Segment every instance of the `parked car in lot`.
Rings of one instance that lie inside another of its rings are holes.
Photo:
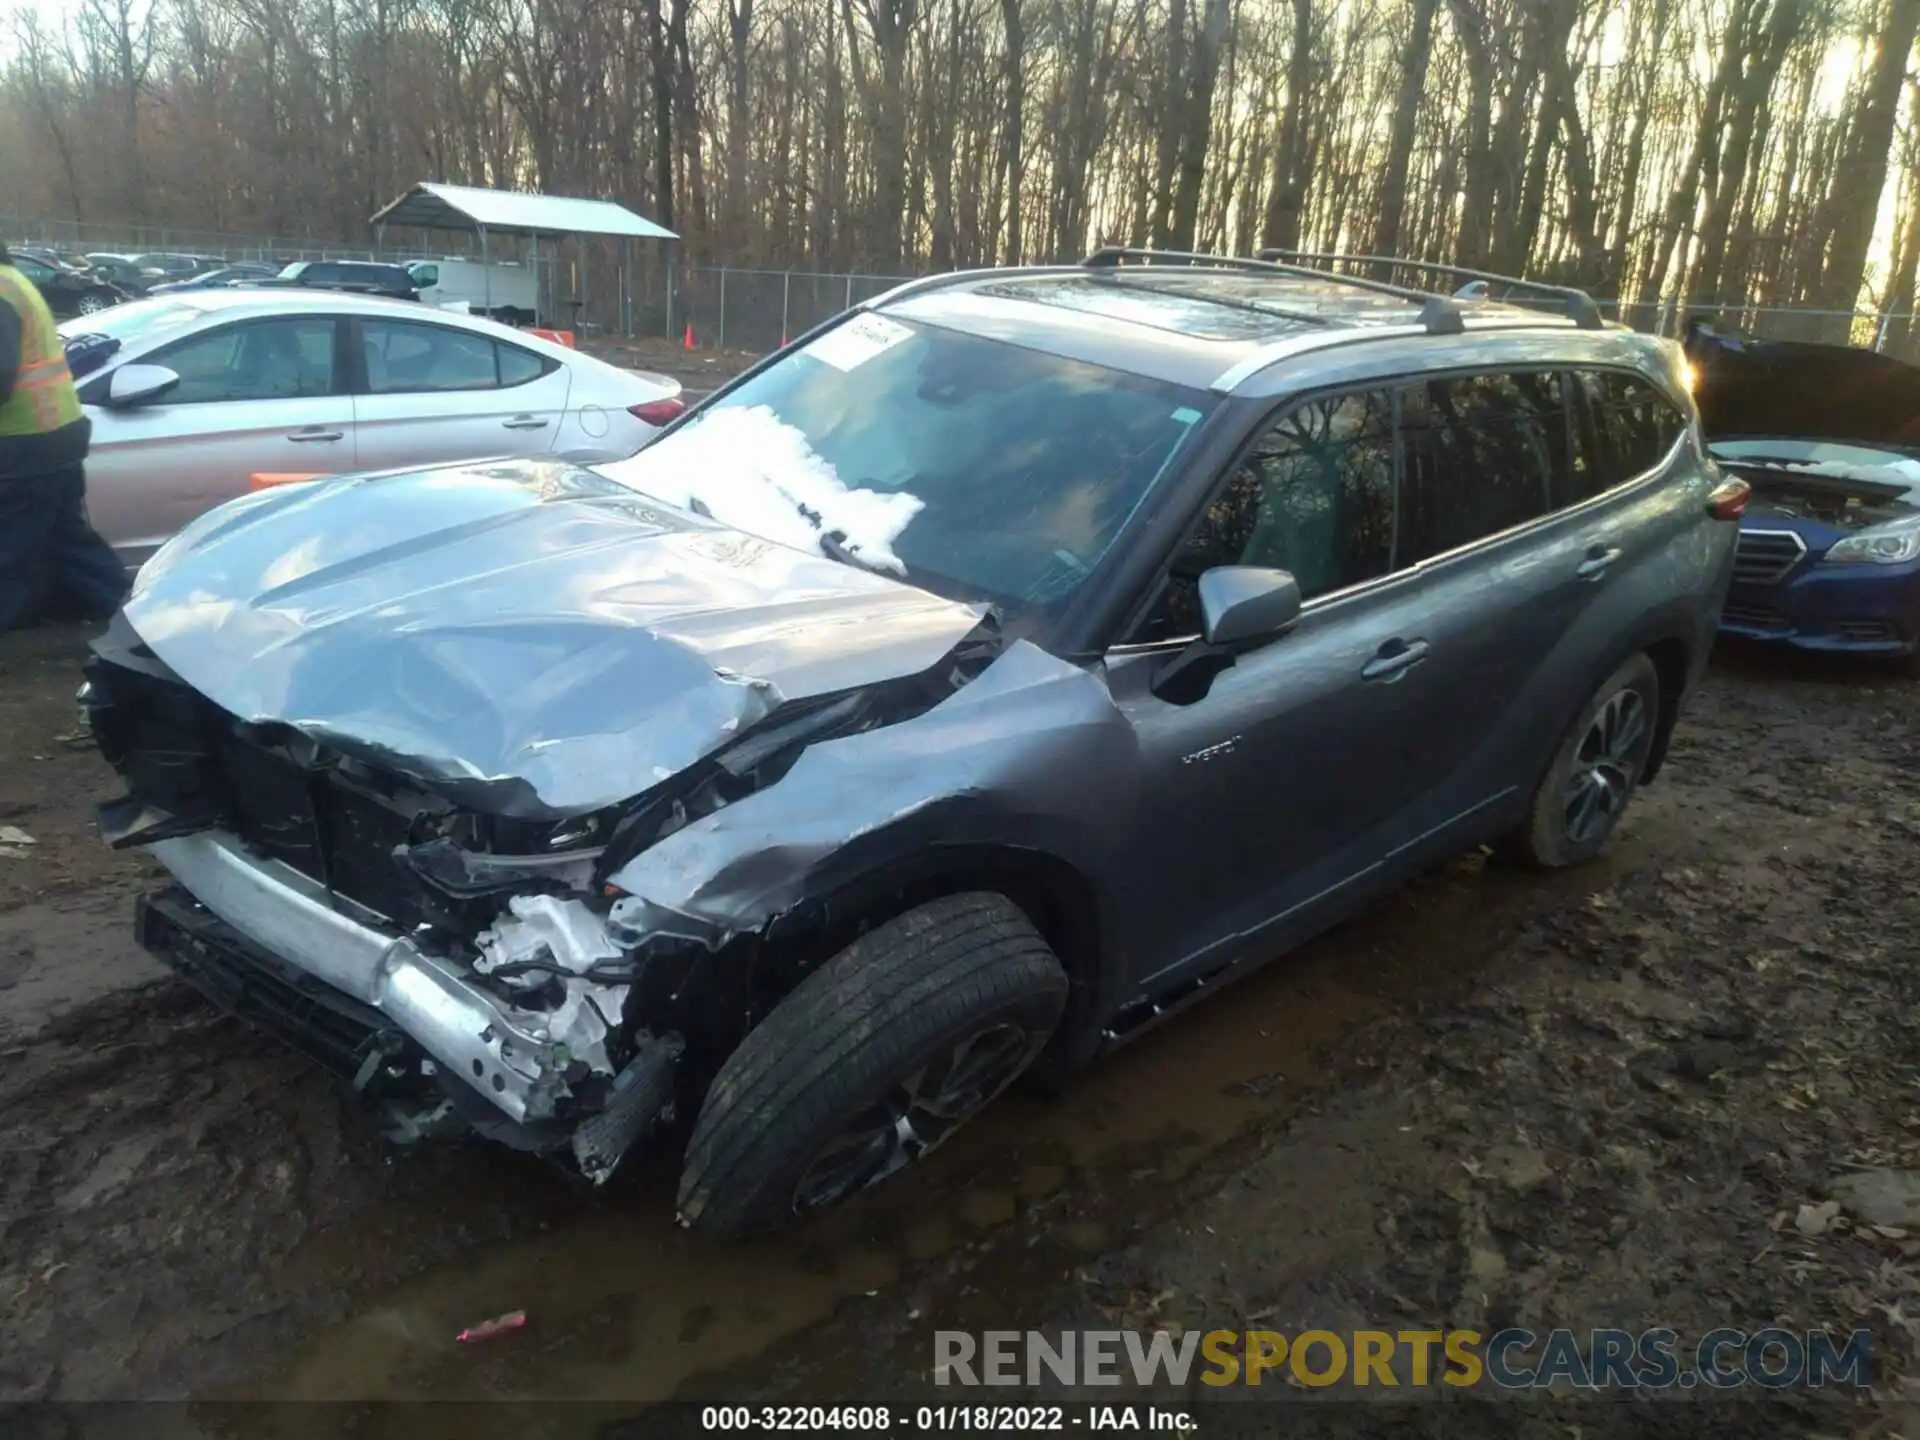
[[[91,727],[129,792],[100,813],[114,846],[147,845],[176,882],[141,902],[141,940],[213,996],[347,1076],[403,1139],[468,1128],[605,1178],[633,1146],[684,1137],[680,1219],[722,1233],[777,1226],[899,1172],[1035,1065],[1050,1077],[1115,1046],[1451,853],[1491,841],[1520,862],[1558,868],[1592,857],[1661,760],[1715,632],[1746,488],[1706,462],[1676,345],[1607,326],[1578,292],[1504,286],[1529,303],[1458,299],[1286,265],[1104,250],[1080,265],[943,276],[907,284],[822,328],[715,393],[627,460],[584,468],[549,459],[462,465],[262,492],[203,516],[154,558],[87,667]]]
[[[419,296],[408,270],[399,265],[352,261],[301,261],[288,264],[274,278],[258,282],[269,286],[331,289],[378,295],[400,300],[417,301]]]
[[[331,291],[212,289],[153,298],[61,327],[93,432],[87,474],[92,523],[131,567],[139,564],[176,530],[206,510],[246,492],[255,472],[335,473],[494,456],[631,451],[680,410],[678,382],[626,370],[491,322]]]
[[[164,278],[159,272],[144,269],[127,256],[108,252],[90,252],[84,257],[90,272],[102,280],[113,284],[132,296],[143,296],[156,283]]]
[[[28,257],[51,267],[79,268],[85,262],[76,263],[76,257],[64,253],[53,247],[28,242],[24,243],[10,243],[7,248],[12,255]]]
[[[221,257],[165,252],[146,252],[130,256],[131,261],[143,270],[153,273],[167,281],[186,279],[209,270],[217,268],[227,263]]]
[[[117,286],[103,280],[93,273],[46,261],[23,253],[14,253],[12,262],[39,290],[56,318],[63,319],[78,316],[91,316],[132,298]]]
[[[1743,339],[1702,328],[1689,340],[1702,420],[1711,453],[1723,469],[1750,482],[1754,492],[1741,531],[1734,577],[1722,618],[1722,631],[1749,640],[1813,651],[1850,653],[1920,662],[1920,368],[1875,352],[1843,346]]]
[[[188,278],[154,285],[148,293],[157,296],[189,291],[223,288],[239,284],[255,284],[279,275],[280,267],[257,262],[237,262],[203,271]]]

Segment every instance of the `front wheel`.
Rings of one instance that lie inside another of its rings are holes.
[[[1653,745],[1660,711],[1660,677],[1650,658],[1642,652],[1625,662],[1595,691],[1575,721],[1533,797],[1527,821],[1500,841],[1496,849],[1507,857],[1538,868],[1562,868],[1590,859],[1608,840],[1637,789]]]
[[[706,1097],[683,1165],[677,1212],[683,1224],[714,1233],[739,1234],[774,1229],[889,1178],[928,1153],[1006,1088],[1037,1056],[1058,1023],[1067,996],[1068,976],[1024,912],[998,893],[974,892],[931,901],[873,929],[801,981],[725,1062]]]
[[[82,315],[90,315],[99,313],[111,307],[114,302],[109,296],[97,291],[90,291],[80,297],[77,304],[77,312]]]

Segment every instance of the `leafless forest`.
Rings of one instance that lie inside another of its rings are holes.
[[[617,197],[683,232],[688,262],[889,271],[1051,258],[1113,240],[1249,252],[1261,244],[1378,250],[1578,281],[1609,297],[1911,311],[1920,254],[1920,86],[1911,74],[1920,0],[83,0],[68,10],[19,9],[0,69],[0,213],[354,239],[374,208],[420,178]],[[1920,334],[1898,319],[1889,342],[1910,350]]]

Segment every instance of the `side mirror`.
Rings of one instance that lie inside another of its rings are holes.
[[[1175,705],[1189,705],[1204,697],[1219,674],[1234,664],[1236,655],[1281,635],[1297,621],[1302,604],[1298,583],[1289,572],[1258,567],[1222,566],[1206,570],[1197,581],[1204,634],[1165,662],[1151,680],[1151,690],[1161,699]]]
[[[165,366],[131,363],[115,371],[110,379],[105,404],[115,408],[129,408],[157,400],[180,384],[182,376]]]
[[[1198,596],[1202,614],[1204,639],[1208,644],[1221,647],[1242,647],[1249,643],[1277,637],[1293,624],[1301,613],[1302,602],[1298,581],[1287,571],[1247,566],[1222,566],[1205,571],[1198,580]]]

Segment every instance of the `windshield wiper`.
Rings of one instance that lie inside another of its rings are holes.
[[[896,567],[875,562],[862,557],[846,545],[844,531],[821,531],[817,538],[820,548],[827,556],[846,565],[895,578],[904,578],[905,566]]]

